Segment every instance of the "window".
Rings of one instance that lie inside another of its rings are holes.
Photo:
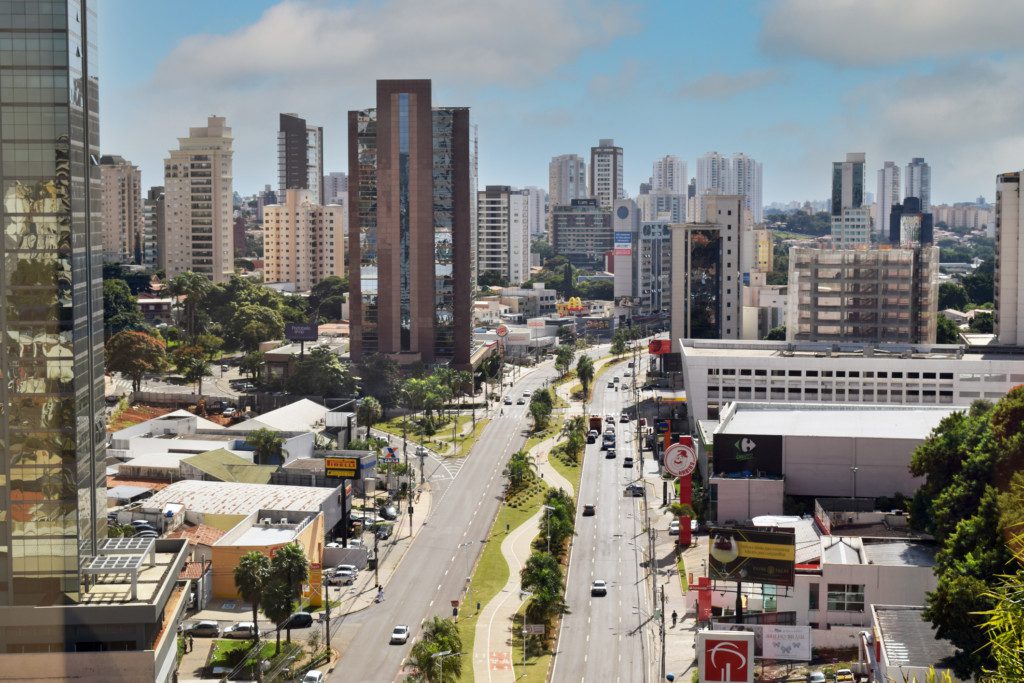
[[[833,584],[827,584],[827,609],[831,611],[864,612],[864,585]]]
[[[809,583],[808,606],[808,610],[818,610],[819,606],[820,592],[819,588],[820,584],[816,583]]]

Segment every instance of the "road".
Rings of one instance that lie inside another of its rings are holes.
[[[598,442],[588,446],[580,487],[579,510],[586,504],[596,505],[595,517],[578,517],[567,579],[566,599],[569,613],[564,616],[551,681],[606,681],[643,683],[648,681],[649,664],[657,658],[645,636],[651,613],[648,586],[641,563],[644,558],[641,548],[647,543],[642,516],[641,498],[623,496],[626,484],[636,480],[640,473],[636,447],[635,419],[621,425],[618,418],[626,405],[632,405],[629,390],[617,391],[607,388],[607,382],[615,376],[622,376],[624,365],[605,372],[595,389],[590,414],[612,414],[615,420],[617,458],[607,459]],[[590,588],[593,580],[605,580],[608,584],[607,596],[591,597]],[[634,469],[623,468],[623,459],[629,455],[637,459]]]
[[[450,618],[452,612],[451,601],[462,597],[466,581],[467,567],[475,563],[497,511],[504,481],[501,474],[509,456],[523,445],[530,420],[526,405],[503,405],[487,427],[455,478],[433,502],[427,525],[422,529],[389,583],[384,602],[351,616],[332,620],[332,630],[338,634],[332,641],[337,647],[346,642],[342,658],[329,680],[335,681],[386,682],[400,679],[402,663],[419,634],[421,621],[436,615]],[[536,389],[556,375],[550,361],[527,373],[508,390],[514,398]],[[391,631],[396,624],[407,624],[413,631],[406,646],[388,645]]]

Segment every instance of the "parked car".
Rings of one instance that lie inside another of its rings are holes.
[[[134,535],[135,538],[150,538],[155,539],[159,537],[159,534],[155,530],[147,529],[137,531]]]
[[[606,452],[606,459],[613,459],[617,457],[617,453],[615,448],[608,448]]]
[[[134,527],[139,528],[139,527],[154,528],[151,522],[147,520],[133,520],[129,523]]]
[[[591,596],[607,596],[607,585],[606,581],[602,580],[593,580],[591,587]]]
[[[379,540],[387,540],[392,534],[394,529],[394,525],[381,523],[375,527],[374,531],[375,537]]]
[[[355,573],[350,571],[336,571],[326,579],[327,585],[340,586],[351,585],[355,579]]]
[[[308,671],[301,680],[301,683],[322,683],[326,680],[323,671],[315,670]]]
[[[633,469],[634,465],[633,457],[624,457],[622,465],[622,468]]]
[[[836,669],[835,677],[836,683],[852,683],[855,679],[853,672],[849,669]]]
[[[210,637],[215,638],[220,636],[220,630],[218,622],[205,620],[196,622],[189,627],[185,629],[185,634],[197,637]]]
[[[827,680],[823,672],[819,671],[815,671],[807,673],[807,683],[826,683]]]
[[[630,484],[625,487],[624,494],[627,497],[644,497],[645,493],[644,487],[638,484]]]
[[[222,637],[233,639],[252,639],[256,634],[256,625],[252,622],[237,622],[223,630]]]
[[[282,625],[282,629],[288,629],[286,628],[297,629],[307,628],[313,625],[313,618],[308,612],[298,612],[291,615]]]
[[[669,534],[674,536],[678,536],[680,532],[680,524],[678,519],[670,521],[668,529]]]
[[[225,417],[233,417],[238,414],[237,409],[229,406],[224,409],[222,415]]]
[[[329,575],[339,572],[348,572],[354,575],[358,574],[358,569],[355,565],[349,564],[340,564],[335,567],[328,570]]]
[[[391,634],[389,644],[406,644],[408,641],[410,633],[409,627],[405,625],[396,625]]]
[[[595,516],[595,506],[592,504],[585,504],[583,507],[582,516]]]
[[[392,521],[397,519],[399,515],[397,508],[393,505],[387,505],[381,507],[379,512],[380,516],[387,520]]]

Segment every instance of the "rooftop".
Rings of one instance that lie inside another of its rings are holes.
[[[987,348],[980,344],[966,348],[957,345],[899,344],[867,344],[863,343],[833,344],[826,342],[795,342],[773,341],[680,339],[683,357],[744,357],[748,358],[821,357],[882,360],[935,359],[958,360],[1024,360],[1024,351],[1011,347],[1001,348]]]
[[[218,449],[204,453],[183,458],[182,461],[217,480],[225,482],[241,482],[261,484],[266,484],[278,467],[271,465],[257,465],[225,449]]]
[[[302,399],[283,407],[273,410],[254,418],[229,427],[228,430],[236,432],[241,431],[250,431],[262,427],[266,427],[277,431],[300,432],[317,431],[324,428],[328,408],[308,399]]]
[[[181,538],[187,540],[190,545],[204,545],[211,546],[219,540],[225,533],[225,531],[203,524],[187,525],[180,528],[167,534],[166,538]]]
[[[168,580],[176,581],[180,565],[184,564],[185,543],[158,539],[153,545],[155,552],[150,554],[101,555],[95,558],[96,574],[89,577],[89,584],[81,594],[80,604],[95,605],[153,603]],[[138,577],[133,596],[132,575],[128,572],[106,573],[122,565],[126,566],[138,564]],[[168,574],[173,569],[174,577],[169,579]]]
[[[737,402],[731,416],[724,416],[716,434],[846,437],[923,440],[947,416],[964,408],[948,406],[927,406],[815,404],[751,403]]]
[[[929,544],[903,540],[891,540],[873,541],[851,536],[822,537],[822,563],[827,564],[896,566],[929,568],[935,565],[935,547]]]
[[[248,547],[277,545],[289,543],[295,539],[296,531],[294,527],[269,526],[253,525],[232,542],[231,545]]]
[[[766,515],[753,518],[752,521],[755,526],[764,527],[793,528],[795,533],[795,564],[807,564],[817,562],[821,556],[820,530],[813,518],[805,517],[774,515]]]
[[[181,503],[188,511],[216,514],[238,514],[247,515],[258,509],[269,509],[302,512],[318,512],[324,503],[338,492],[335,488],[203,481],[185,480],[171,484],[144,503],[146,507],[160,507],[169,503]]]
[[[884,648],[888,665],[895,666],[917,666],[926,667],[942,664],[945,659],[955,654],[955,649],[951,643],[937,638],[930,623],[924,620],[922,615],[924,608],[919,606],[905,606],[871,605],[877,632]]]

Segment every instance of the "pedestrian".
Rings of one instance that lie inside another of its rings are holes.
[[[675,627],[677,623],[677,619],[678,617],[677,613],[674,609],[671,616],[672,618],[672,627]]]
[[[192,652],[194,648],[194,641],[192,636],[190,635],[188,638],[188,645],[187,652]]]

